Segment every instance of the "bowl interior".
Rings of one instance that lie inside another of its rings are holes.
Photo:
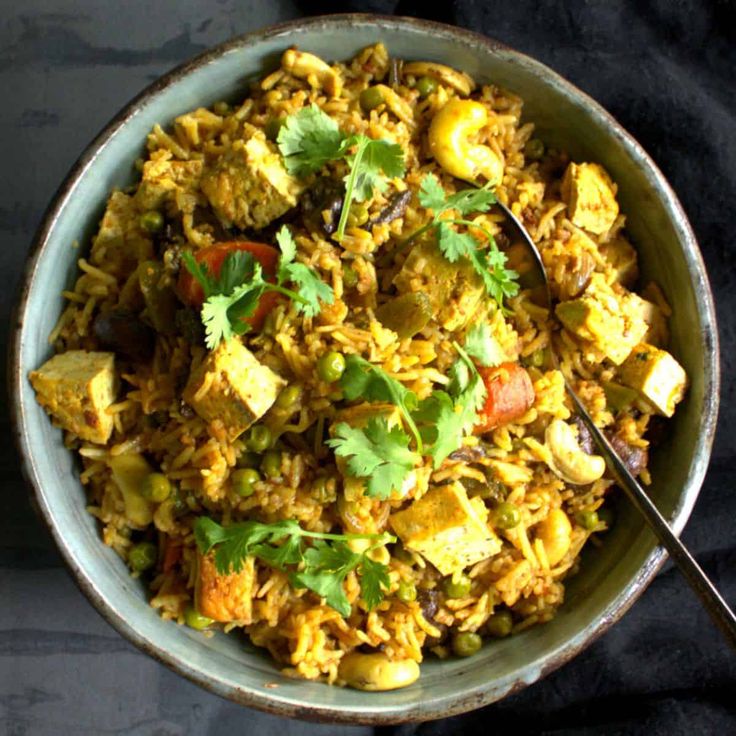
[[[716,405],[717,358],[713,357],[715,333],[708,289],[696,245],[683,216],[657,173],[637,146],[590,101],[540,64],[465,32],[407,20],[317,19],[238,40],[163,85],[156,94],[141,98],[86,161],[54,213],[43,250],[31,273],[16,344],[15,371],[20,440],[29,476],[38,489],[40,504],[67,559],[89,596],[118,629],[156,656],[220,694],[290,715],[379,722],[401,719],[424,719],[469,709],[498,698],[572,656],[603,625],[629,604],[661,560],[652,536],[626,503],[620,503],[619,522],[602,547],[586,554],[580,573],[569,581],[567,601],[554,621],[488,647],[471,660],[425,662],[420,681],[408,689],[377,695],[284,678],[268,658],[236,636],[218,635],[208,640],[190,629],[161,621],[147,604],[143,588],[129,577],[125,565],[101,541],[95,521],[87,514],[74,460],[36,402],[25,375],[51,355],[47,339],[63,307],[60,292],[74,282],[77,256],[84,252],[100,219],[109,190],[133,182],[133,165],[154,122],[169,124],[175,116],[197,106],[245,96],[249,79],[275,67],[282,50],[294,44],[330,59],[345,59],[369,43],[382,40],[394,56],[437,60],[465,70],[481,82],[493,81],[525,98],[525,118],[538,124],[539,133],[546,143],[564,148],[577,159],[600,161],[619,184],[621,206],[640,254],[644,280],[657,279],[672,305],[672,349],[691,377],[691,390],[652,461],[652,494],[663,513],[681,529],[695,499],[707,463]]]

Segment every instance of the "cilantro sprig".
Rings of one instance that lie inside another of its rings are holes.
[[[340,130],[335,121],[314,104],[287,117],[279,132],[277,143],[287,169],[293,175],[303,177],[318,171],[327,163],[345,158],[349,166],[349,172],[345,178],[345,195],[335,238],[340,242],[344,236],[352,200],[361,202],[386,189],[387,179],[404,176],[405,170],[404,156],[401,146],[382,139],[372,139],[362,134],[346,135]]]
[[[506,268],[506,256],[499,250],[492,233],[486,228],[465,217],[475,212],[485,213],[496,200],[488,185],[481,188],[467,189],[448,195],[435,175],[429,174],[423,178],[418,196],[421,205],[432,212],[432,219],[408,238],[406,243],[431,229],[435,230],[439,248],[447,260],[454,263],[461,259],[468,259],[482,279],[488,294],[503,308],[503,298],[515,296],[518,292],[517,272]],[[475,237],[469,232],[460,232],[452,226],[461,226],[481,233],[487,242],[488,248],[481,248]],[[451,211],[459,212],[460,218],[447,218],[442,216]]]
[[[213,552],[216,570],[222,575],[241,571],[247,557],[253,556],[280,570],[288,571],[291,584],[297,588],[306,588],[325,598],[326,603],[345,617],[350,615],[351,607],[342,585],[348,574],[355,570],[360,579],[362,597],[369,610],[379,604],[390,584],[387,566],[370,558],[369,553],[381,545],[397,541],[391,534],[337,534],[313,532],[304,529],[294,520],[285,520],[271,524],[249,521],[223,526],[208,517],[199,517],[194,524],[195,541],[203,556]],[[362,553],[353,552],[346,542],[352,539],[368,539],[374,543]],[[304,543],[307,539],[314,540],[309,547]]]
[[[208,349],[214,349],[222,340],[229,341],[235,335],[242,335],[251,328],[245,320],[255,313],[261,296],[268,291],[274,291],[292,299],[298,312],[311,317],[317,315],[321,309],[321,303],[330,304],[335,300],[332,288],[321,280],[314,269],[295,261],[296,245],[288,228],[284,225],[275,237],[281,248],[275,283],[265,279],[261,265],[250,252],[235,250],[228,253],[218,275],[212,274],[205,263],[199,263],[191,252],[185,251],[182,256],[183,264],[202,287],[205,298],[200,314],[205,328],[205,339]],[[287,288],[284,283],[292,283],[297,287],[297,291]]]

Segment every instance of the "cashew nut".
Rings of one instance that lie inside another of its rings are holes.
[[[291,48],[284,52],[281,63],[284,70],[299,78],[305,79],[312,88],[323,88],[327,94],[333,97],[339,96],[341,89],[341,81],[336,71],[316,55]]]
[[[553,509],[544,520],[537,525],[536,530],[537,538],[541,540],[550,566],[554,566],[562,560],[570,548],[572,528],[567,515],[561,509]]]
[[[574,485],[585,485],[599,479],[605,471],[606,465],[602,456],[586,454],[580,447],[573,428],[561,419],[555,419],[548,425],[545,435],[545,443],[550,452],[550,456],[547,460],[550,469],[563,480]]]
[[[488,113],[486,107],[479,102],[454,98],[448,101],[435,115],[430,126],[428,136],[430,151],[442,168],[452,175],[463,180],[474,181],[480,176],[493,184],[499,184],[503,176],[504,163],[502,157],[487,146],[471,142],[471,137],[478,133],[488,122]]]
[[[363,654],[356,651],[343,656],[338,669],[338,677],[350,687],[361,690],[370,691],[383,691],[396,689],[408,686],[418,679],[420,672],[419,666],[416,661],[409,659],[391,661],[384,653]]]
[[[441,83],[454,89],[462,95],[467,96],[475,89],[475,84],[473,79],[469,75],[444,65],[436,63],[416,61],[416,62],[405,63],[402,68],[402,74],[411,75],[417,77],[428,76],[436,79]]]

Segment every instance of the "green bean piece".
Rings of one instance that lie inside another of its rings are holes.
[[[383,92],[378,88],[373,86],[367,88],[360,93],[359,100],[360,105],[364,112],[368,112],[378,107],[384,103],[384,99]]]
[[[249,449],[255,452],[262,452],[269,448],[273,437],[270,430],[266,425],[260,424],[251,427],[246,444]]]
[[[281,452],[275,450],[271,450],[264,455],[262,462],[261,468],[265,475],[270,478],[274,478],[281,475],[281,465],[282,457]]]
[[[231,475],[231,480],[233,489],[238,496],[245,498],[252,496],[255,492],[255,483],[261,480],[261,475],[255,468],[245,468],[234,471]]]
[[[154,234],[159,232],[163,229],[164,223],[164,219],[162,214],[155,210],[151,210],[142,214],[140,218],[140,225],[144,230],[150,234]]]
[[[486,624],[486,630],[489,635],[499,639],[510,635],[513,627],[513,619],[510,611],[502,610],[491,615]]]
[[[185,619],[186,625],[193,629],[200,631],[206,629],[214,623],[214,620],[198,612],[193,606],[189,605],[185,610]]]
[[[352,289],[357,285],[358,281],[358,276],[357,272],[353,268],[349,266],[345,266],[343,270],[343,284],[345,288]]]
[[[417,596],[416,586],[411,581],[400,580],[396,595],[401,602],[408,603],[415,601]]]
[[[156,331],[165,334],[172,334],[180,328],[177,322],[177,312],[179,308],[179,302],[172,288],[162,281],[166,273],[163,264],[157,261],[149,260],[141,263],[138,268],[138,282],[146,307],[146,316]]]
[[[275,402],[277,408],[284,410],[293,409],[295,405],[298,401],[301,395],[301,390],[299,386],[292,384],[284,388],[280,393]]]
[[[518,508],[513,504],[506,502],[501,502],[496,508],[493,515],[495,526],[503,530],[511,529],[517,526],[521,520],[521,514]]]
[[[435,92],[438,87],[438,83],[435,78],[428,76],[422,76],[417,81],[415,87],[419,93],[420,98],[424,99],[434,92]]]
[[[432,317],[432,309],[428,296],[423,292],[411,292],[389,300],[376,309],[375,316],[386,327],[396,332],[400,339],[412,337],[426,326]]]
[[[472,582],[468,576],[462,574],[458,576],[450,576],[444,579],[443,584],[443,588],[446,596],[449,598],[455,599],[467,597],[471,590]]]
[[[339,380],[345,371],[346,363],[344,355],[336,351],[330,351],[321,357],[317,363],[317,373],[320,379],[327,383],[333,383]]]
[[[453,636],[452,643],[452,649],[454,654],[459,657],[467,657],[475,655],[481,649],[482,643],[482,639],[478,634],[470,632],[458,632]]]
[[[140,490],[141,495],[147,500],[157,503],[161,503],[167,499],[171,492],[171,484],[168,478],[163,473],[149,473],[143,480]]]
[[[151,568],[156,564],[158,557],[158,551],[155,544],[148,542],[143,542],[133,546],[128,553],[128,563],[131,569],[136,572],[143,572]]]
[[[596,528],[599,522],[599,518],[598,513],[594,510],[589,510],[582,510],[576,513],[575,518],[579,525],[588,531],[590,531]]]
[[[541,159],[544,155],[545,151],[545,145],[539,138],[532,138],[527,141],[524,148],[524,154],[526,158],[533,161]]]

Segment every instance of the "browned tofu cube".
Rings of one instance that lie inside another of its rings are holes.
[[[601,234],[610,229],[619,213],[619,207],[615,197],[615,186],[603,167],[594,163],[570,163],[563,179],[561,192],[563,200],[566,202],[570,219],[575,225],[595,234]]]
[[[235,439],[263,415],[271,406],[287,382],[266,366],[262,365],[237,338],[226,342],[221,342],[191,374],[183,394],[184,398],[205,421],[221,420],[230,438]]]
[[[113,417],[106,411],[114,401],[117,393],[118,383],[114,365],[114,354],[105,352],[89,352],[81,350],[71,350],[53,357],[37,370],[29,374],[30,381],[36,393],[38,401],[61,427],[77,435],[84,440],[100,444],[107,444],[113,429]]]
[[[258,131],[248,141],[238,140],[203,174],[201,187],[219,218],[228,226],[261,229],[296,205],[301,186],[297,179],[288,174],[275,147],[266,140],[262,132]]]
[[[198,555],[198,575],[195,590],[195,605],[199,613],[216,621],[225,623],[236,621],[243,624],[250,624],[252,620],[252,601],[258,585],[253,557],[246,558],[242,570],[223,575],[217,572],[215,563],[211,556]]]
[[[419,553],[435,566],[443,575],[450,575],[497,553],[501,547],[501,541],[487,525],[487,509],[479,497],[470,498],[460,482],[448,484],[434,487],[404,510],[393,514],[388,521],[406,548]]]
[[[153,153],[148,161],[144,164],[141,184],[135,196],[138,207],[142,210],[160,209],[165,202],[171,202],[177,211],[192,212],[197,204],[199,184],[203,169],[203,160],[197,159],[183,161],[174,159],[170,152],[161,150]]]

